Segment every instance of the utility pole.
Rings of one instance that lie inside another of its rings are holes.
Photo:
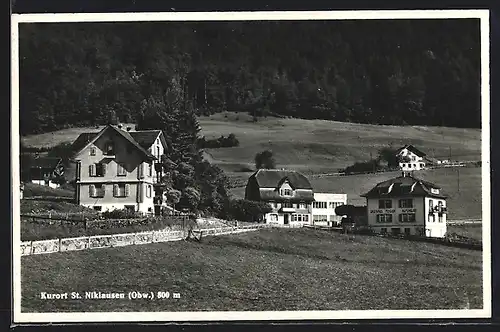
[[[460,171],[459,173],[460,167],[457,167],[457,189],[459,193],[460,191]]]

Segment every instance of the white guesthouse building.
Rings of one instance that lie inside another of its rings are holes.
[[[402,176],[379,183],[368,192],[362,195],[367,200],[368,226],[376,233],[385,233],[414,235],[443,238],[447,232],[446,222],[447,209],[446,204],[446,196],[441,193],[441,189],[435,184],[418,179],[403,173]]]
[[[406,145],[397,151],[397,155],[400,160],[399,164],[399,168],[403,171],[410,171],[421,170],[426,167],[426,154],[416,148],[412,145]]]
[[[271,206],[272,211],[264,216],[265,222],[269,223],[294,227],[299,227],[311,222],[312,203],[314,200],[313,190],[311,185],[307,178],[299,172],[288,170],[266,169],[258,169],[248,180],[245,193],[245,199],[255,201],[267,202]]]
[[[335,214],[335,208],[338,206],[347,204],[347,194],[320,193],[314,193],[314,201],[312,204],[312,225],[325,226],[336,226],[340,224],[342,217]]]

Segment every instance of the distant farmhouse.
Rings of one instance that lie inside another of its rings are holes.
[[[399,159],[399,168],[404,171],[410,171],[421,170],[425,168],[427,159],[426,158],[426,154],[413,146],[414,145],[406,145],[399,149],[398,149],[396,154]]]
[[[345,204],[347,199],[346,195],[326,194],[314,193],[311,185],[309,181],[305,176],[298,172],[290,170],[264,169],[259,169],[248,180],[245,193],[245,199],[249,200],[266,202],[270,204],[272,211],[264,216],[266,223],[296,226],[300,226],[306,224],[321,223],[325,224],[337,222],[337,217],[332,209],[341,204]],[[314,201],[316,197],[321,201]]]
[[[447,212],[446,201],[447,197],[440,192],[441,189],[435,184],[418,179],[403,173],[403,175],[377,184],[374,188],[361,196],[366,198],[367,202],[368,222],[368,226],[376,233],[385,233],[413,235],[432,237],[444,237],[446,232],[446,216]]]
[[[167,145],[161,130],[134,131],[129,126],[126,130],[120,125],[108,125],[99,132],[81,134],[73,143],[73,161],[76,165],[76,200],[78,204],[102,211],[120,209],[127,209],[138,212],[159,214],[162,208],[166,206],[165,200],[154,199],[156,195],[161,195],[161,188],[157,186],[161,178],[161,169],[155,167],[167,149]]]
[[[40,157],[36,156],[30,163],[29,172],[28,176],[29,182],[40,185],[48,186],[52,188],[57,188],[61,185],[58,180],[62,178],[64,174],[64,167],[63,162],[61,158],[45,157]]]

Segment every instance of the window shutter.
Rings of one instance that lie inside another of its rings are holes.
[[[94,174],[94,165],[92,164],[90,165],[89,166],[89,175],[91,178]]]
[[[118,189],[118,184],[114,184],[113,187],[113,196],[116,197],[118,196],[118,191],[119,187]]]
[[[137,177],[138,179],[142,179],[143,177],[143,163],[140,163],[137,168]]]
[[[130,186],[129,184],[125,184],[125,195],[127,198],[130,194],[129,195],[130,190]]]
[[[101,186],[102,190],[101,188],[102,192],[102,196],[104,197],[106,193],[106,186],[107,185],[103,184]]]
[[[79,181],[81,177],[81,162],[77,162],[76,167],[76,181]]]
[[[89,188],[89,196],[91,197],[95,197],[95,185],[90,185]]]
[[[104,177],[106,174],[106,168],[107,164],[103,163],[101,165],[102,169],[102,173]]]
[[[142,187],[144,186],[140,183],[138,183],[137,188],[137,201],[138,203],[142,203],[143,201],[143,192]]]

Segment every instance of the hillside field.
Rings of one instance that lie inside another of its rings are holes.
[[[22,257],[22,312],[141,311],[189,311],[298,310],[473,309],[482,308],[482,252],[427,243],[360,235],[350,236],[307,229],[270,229],[242,234],[203,238],[201,242],[176,242],[28,256]],[[118,292],[180,292],[180,299],[128,300],[40,300],[40,292],[79,292],[83,296],[85,291]]]
[[[309,120],[286,118],[261,118],[255,123],[247,113],[233,113],[227,112],[199,118],[202,130],[201,134],[209,138],[216,138],[222,135],[235,134],[240,143],[238,147],[214,149],[206,149],[205,158],[221,167],[232,181],[238,185],[230,192],[237,197],[244,197],[244,185],[253,171],[255,154],[265,149],[272,149],[279,168],[295,169],[302,172],[309,177],[315,191],[324,192],[346,193],[350,204],[365,204],[365,200],[359,196],[377,183],[401,174],[396,172],[338,177],[317,175],[323,173],[333,173],[357,161],[365,161],[376,157],[380,148],[387,146],[401,147],[405,144],[412,144],[428,154],[439,159],[446,159],[468,161],[481,160],[481,131],[477,129],[468,129],[437,127],[369,125],[321,120]],[[433,182],[442,187],[444,192],[449,195],[449,219],[481,218],[481,168],[450,168],[415,172],[415,176]],[[62,142],[72,142],[81,133],[87,131],[98,131],[102,128],[71,128],[50,133],[21,137],[26,146],[47,147],[54,146]]]

